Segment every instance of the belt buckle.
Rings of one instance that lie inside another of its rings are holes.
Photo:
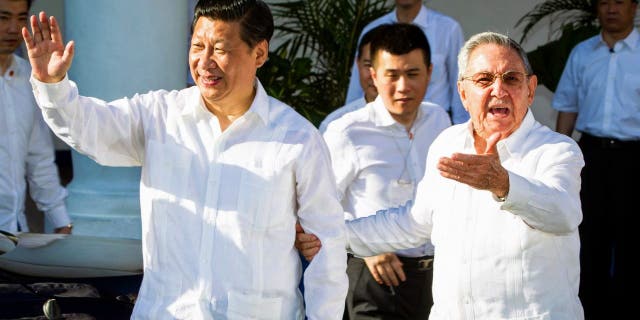
[[[423,271],[427,270],[431,270],[433,267],[433,258],[429,258],[431,259],[427,259],[419,260],[418,262],[418,266],[419,270]]]

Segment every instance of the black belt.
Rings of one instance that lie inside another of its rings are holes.
[[[403,263],[403,267],[411,269],[423,271],[426,270],[431,270],[433,267],[434,256],[410,257],[398,256],[399,260]],[[362,259],[359,257],[355,257],[352,253],[347,253],[349,258]]]
[[[621,140],[613,138],[603,137],[594,136],[586,133],[582,133],[580,140],[580,144],[587,146],[595,147],[603,149],[611,149],[634,148],[640,148],[640,140]]]

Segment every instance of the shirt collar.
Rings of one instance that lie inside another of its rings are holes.
[[[421,8],[418,14],[414,19],[412,22],[413,23],[421,27],[422,28],[426,28],[428,23],[427,17],[428,15],[428,9],[423,5],[421,5]],[[397,23],[398,22],[397,13],[397,9],[396,10],[395,8],[391,14],[391,19],[393,23]]]
[[[375,125],[381,127],[385,127],[398,126],[404,128],[401,124],[397,123],[395,119],[391,116],[389,112],[384,105],[382,98],[378,95],[374,101],[370,103],[372,109],[373,115],[373,121]],[[414,125],[420,121],[423,115],[422,104],[418,107],[418,112],[415,120],[414,121]]]
[[[502,159],[504,159],[513,154],[518,152],[518,150],[524,146],[524,140],[535,124],[535,119],[530,109],[529,108],[520,126],[508,137],[498,142],[496,147]],[[472,121],[469,119],[468,124],[467,136],[465,140],[465,149],[474,149],[474,143]]]
[[[256,89],[256,94],[251,105],[245,114],[255,114],[262,120],[264,124],[269,124],[269,97],[258,79],[256,79],[254,86]],[[212,116],[211,114],[205,105],[199,90],[196,85],[188,90],[192,90],[188,98],[187,104],[182,112],[182,116],[192,116],[196,118]]]
[[[17,58],[14,53],[9,56],[10,61],[7,69],[3,75],[0,75],[6,79],[15,79],[23,74],[24,72],[17,60]]]
[[[640,34],[636,28],[634,27],[632,31],[626,38],[622,40],[617,42],[614,46],[618,44],[619,43],[627,47],[632,51],[637,49],[639,44],[640,44]],[[608,46],[604,40],[603,38],[602,31],[599,35],[599,41],[596,42],[595,45],[596,48],[603,46]]]

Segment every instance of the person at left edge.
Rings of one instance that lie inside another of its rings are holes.
[[[132,319],[304,319],[318,319],[338,319],[342,317],[347,287],[344,224],[326,147],[317,130],[290,107],[268,96],[256,76],[256,71],[267,59],[269,41],[273,32],[273,19],[267,4],[258,0],[200,0],[196,6],[189,58],[190,70],[197,86],[177,91],[156,91],[110,102],[79,95],[77,86],[66,77],[74,54],[74,42],[64,44],[57,21],[43,13],[31,17],[31,33],[24,27],[23,32],[33,72],[31,81],[36,99],[48,124],[68,144],[104,165],[142,166],[141,195],[144,275]],[[298,219],[305,230],[311,230],[322,238],[322,249],[304,273],[305,302],[297,286],[303,270],[294,244],[295,223]]]
[[[28,182],[31,197],[53,227],[55,233],[70,234],[72,226],[64,201],[67,195],[65,188],[61,186],[55,160],[54,144],[49,131],[40,114],[32,94],[29,82],[30,71],[29,63],[14,53],[20,44],[20,29],[26,25],[31,1],[25,0],[0,0],[0,230],[11,232],[30,232],[25,213],[25,200]]]

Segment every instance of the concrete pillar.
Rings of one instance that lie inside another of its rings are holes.
[[[69,77],[78,84],[80,95],[96,97],[107,101],[159,89],[179,89],[185,86],[187,58],[186,37],[191,24],[187,2],[171,0],[65,0],[65,41],[74,40],[76,44],[76,51]],[[121,168],[100,166],[90,159],[74,151],[72,155],[74,178],[68,186],[67,206],[74,224],[74,234],[110,237],[141,238],[139,195],[140,168]]]

